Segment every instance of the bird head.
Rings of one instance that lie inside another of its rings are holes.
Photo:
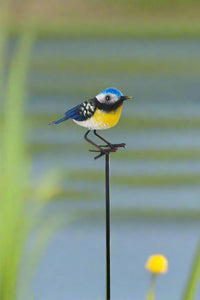
[[[120,106],[121,106],[124,101],[128,99],[132,99],[132,97],[127,96],[123,96],[123,94],[118,90],[114,88],[107,88],[101,92],[95,97],[89,100],[94,100],[96,103],[97,107],[101,110],[107,111],[111,111],[116,109]]]

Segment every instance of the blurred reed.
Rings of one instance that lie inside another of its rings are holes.
[[[37,188],[31,189],[29,180],[31,164],[31,159],[27,153],[24,140],[25,136],[26,121],[24,112],[25,100],[27,95],[26,82],[30,57],[35,35],[33,26],[26,23],[21,29],[21,32],[16,44],[11,61],[7,70],[5,70],[6,54],[9,39],[9,35],[5,25],[9,22],[9,8],[7,5],[1,10],[0,21],[1,28],[0,35],[0,78],[1,85],[0,94],[1,102],[3,113],[0,120],[1,125],[0,164],[0,235],[1,239],[0,254],[0,300],[27,299],[27,295],[30,294],[31,279],[37,264],[38,259],[50,236],[58,224],[57,220],[52,220],[40,225],[39,234],[36,229],[45,203],[49,200],[54,190],[52,186],[53,179],[49,177],[41,181]],[[32,236],[34,230],[34,240]]]
[[[196,252],[193,259],[193,263],[192,264],[190,273],[189,273],[187,282],[185,286],[183,295],[182,300],[192,300],[196,296],[196,292],[198,285],[199,281],[200,269],[200,241],[197,246]]]

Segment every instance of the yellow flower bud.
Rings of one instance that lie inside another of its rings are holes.
[[[156,254],[149,257],[146,263],[145,268],[150,272],[154,274],[158,274],[165,273],[168,271],[168,262],[166,257],[160,254]]]

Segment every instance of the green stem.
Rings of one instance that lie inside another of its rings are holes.
[[[200,241],[199,241],[196,252],[191,269],[188,280],[185,287],[183,295],[182,300],[192,300],[194,297],[197,287],[200,274]]]
[[[154,300],[154,296],[155,282],[157,277],[156,274],[152,274],[150,284],[149,291],[148,291],[146,296],[146,300]]]

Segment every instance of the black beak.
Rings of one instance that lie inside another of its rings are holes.
[[[129,96],[122,96],[121,95],[120,100],[124,101],[129,99],[133,99],[133,97]]]

